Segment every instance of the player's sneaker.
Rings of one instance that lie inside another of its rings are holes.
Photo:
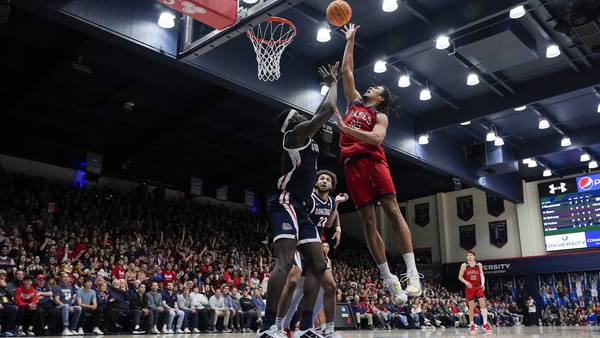
[[[475,332],[476,330],[476,326],[473,324],[472,323],[469,327],[469,331],[471,332]]]
[[[303,331],[298,331],[294,332],[293,337],[294,338],[324,338],[319,332],[319,330],[314,328],[310,328],[310,329]]]
[[[399,277],[393,276],[393,278],[389,278],[384,280],[384,285],[387,290],[391,293],[392,297],[396,304],[401,305],[407,302],[407,295],[402,288],[402,287],[398,278]]]
[[[334,331],[335,332],[325,333],[324,332],[323,337],[328,338],[342,338],[342,337],[339,333]]]
[[[268,330],[260,332],[257,332],[256,338],[287,338],[284,331],[278,330],[278,329],[276,325],[272,325]]]
[[[414,272],[408,272],[401,275],[400,282],[407,282],[405,293],[410,297],[420,297],[422,294],[422,287],[420,281],[420,279],[424,277],[423,275],[419,273],[415,270]]]
[[[487,332],[492,332],[492,328],[490,324],[489,323],[485,323],[483,326],[483,329]]]

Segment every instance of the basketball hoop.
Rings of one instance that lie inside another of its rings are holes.
[[[258,76],[261,81],[274,81],[279,79],[280,75],[280,62],[281,56],[286,47],[291,43],[297,32],[295,25],[290,21],[286,19],[278,17],[272,17],[253,27],[247,31],[247,35],[252,42],[256,55],[258,67]]]

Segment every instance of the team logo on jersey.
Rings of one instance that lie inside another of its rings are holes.
[[[549,189],[549,193],[554,195],[557,191],[561,191],[559,192],[563,193],[567,191],[566,184],[567,183],[561,182],[560,185],[556,186],[558,185],[553,184],[548,187]]]
[[[289,223],[284,223],[282,224],[282,228],[284,231],[288,231],[293,230],[293,228],[291,224]]]

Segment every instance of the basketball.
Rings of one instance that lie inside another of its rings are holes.
[[[334,0],[327,8],[326,13],[326,17],[329,23],[334,26],[338,27],[343,26],[349,23],[351,19],[352,15],[352,9],[350,5],[346,1],[342,0]]]

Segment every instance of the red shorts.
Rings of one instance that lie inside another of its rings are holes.
[[[344,168],[344,172],[347,186],[356,208],[359,209],[367,205],[375,203],[382,197],[386,195],[391,195],[396,193],[393,181],[387,164],[384,160],[375,159],[369,156],[349,159],[345,161]]]
[[[475,298],[479,299],[481,298],[485,298],[484,290],[479,286],[475,286],[471,288],[465,288],[465,297],[467,301],[474,300]]]

